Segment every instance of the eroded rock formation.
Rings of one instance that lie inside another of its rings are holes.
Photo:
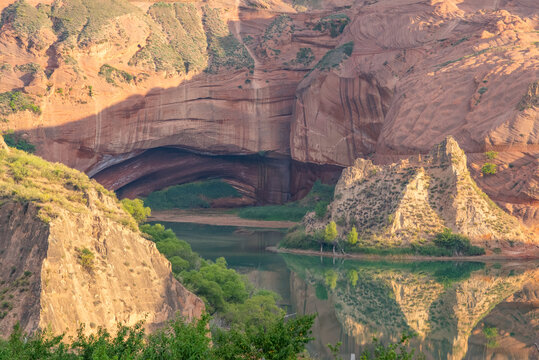
[[[86,324],[86,332],[95,331],[97,325],[114,332],[119,322],[130,326],[142,320],[148,328],[152,329],[173,318],[177,312],[188,319],[200,316],[204,309],[203,302],[179,283],[172,275],[170,264],[158,251],[154,243],[142,237],[133,226],[133,220],[124,212],[116,199],[95,182],[90,182],[86,176],[60,165],[51,165],[40,159],[14,150],[0,150],[0,262],[0,296],[3,305],[0,311],[0,335],[7,336],[18,321],[26,332],[50,328],[53,332],[74,335],[81,324]],[[18,171],[24,172],[32,179],[21,177]]]
[[[538,250],[536,236],[520,224],[517,219],[503,211],[482,192],[471,177],[468,170],[466,156],[452,136],[435,146],[428,155],[410,158],[391,165],[377,166],[368,160],[358,159],[354,165],[344,170],[335,190],[335,198],[329,206],[328,214],[321,220],[314,213],[308,214],[304,220],[308,231],[324,228],[329,220],[338,223],[343,236],[355,225],[360,236],[360,240],[371,245],[382,243],[397,246],[407,245],[413,242],[425,242],[447,227],[458,233],[470,237],[474,243],[484,247],[504,249],[510,254],[518,250],[522,252]]]
[[[386,164],[413,154],[423,154],[448,135],[453,135],[467,154],[471,175],[495,202],[533,227],[539,222],[537,187],[539,183],[537,110],[538,4],[532,0],[504,1],[356,1],[347,0],[304,2],[273,0],[244,1],[216,0],[205,2],[157,4],[150,2],[106,1],[102,5],[110,8],[106,16],[94,16],[93,7],[100,2],[81,1],[86,19],[69,22],[74,5],[69,1],[46,1],[40,7],[37,0],[16,3],[8,0],[0,4],[4,8],[0,32],[1,92],[20,90],[39,108],[28,106],[3,107],[1,127],[26,132],[43,156],[87,172],[108,184],[122,183],[125,171],[114,171],[114,166],[159,148],[172,147],[206,158],[209,164],[220,156],[244,156],[283,159],[282,168],[298,162],[306,169],[312,164],[348,167],[359,157],[372,158],[376,164]],[[177,170],[162,162],[144,164],[141,174],[133,165],[126,194],[132,196],[195,177],[171,174]],[[279,202],[298,195],[295,189],[309,187],[311,176],[304,178],[300,172],[291,171],[279,179],[284,196],[264,187],[260,176],[227,179],[252,190],[250,196],[261,202]],[[497,175],[483,178],[480,169],[487,160],[495,163]],[[141,178],[165,173],[168,180],[142,186]],[[243,165],[251,175],[258,171],[248,159]],[[483,152],[497,150],[496,159],[488,160]],[[217,175],[226,178],[228,169]]]

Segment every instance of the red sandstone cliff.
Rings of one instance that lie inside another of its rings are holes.
[[[0,31],[0,61],[2,66],[0,92],[22,88],[41,108],[41,113],[7,111],[2,127],[27,132],[43,156],[82,170],[124,195],[133,196],[172,184],[210,177],[223,177],[237,185],[246,194],[263,202],[280,202],[301,194],[315,177],[333,178],[339,167],[350,166],[357,157],[369,157],[381,165],[411,154],[424,153],[447,135],[453,135],[468,155],[468,164],[475,180],[497,203],[532,227],[539,223],[537,186],[539,179],[537,126],[539,7],[534,0],[494,1],[327,1],[321,9],[294,6],[293,2],[271,1],[213,1],[197,4],[190,23],[181,11],[164,10],[144,1],[128,4],[119,0],[107,19],[87,17],[101,26],[90,38],[86,27],[71,29],[67,36],[51,24],[62,16],[62,7],[55,3],[30,32],[19,27],[15,17],[5,16]],[[497,150],[497,175],[485,177],[479,173],[487,150]],[[233,43],[233,54],[217,60],[211,44],[215,33],[227,44]],[[161,38],[180,52],[186,40],[195,44],[182,60],[172,58]],[[229,25],[227,30],[209,21],[214,8],[221,9],[218,17]],[[37,72],[20,65],[29,63],[40,64]],[[353,42],[353,51],[348,55],[341,46]],[[107,75],[103,64],[120,71]],[[33,0],[26,3],[33,8],[39,1]],[[1,1],[3,8],[14,1]]]

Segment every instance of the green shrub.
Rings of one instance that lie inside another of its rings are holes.
[[[347,236],[347,240],[348,244],[353,245],[354,245],[357,243],[358,239],[358,234],[355,226],[353,226],[351,230],[348,234]]]
[[[339,66],[346,59],[352,54],[354,47],[354,42],[348,42],[332,50],[328,51],[315,67],[316,68],[325,71],[330,70]]]
[[[206,71],[210,73],[216,73],[222,69],[231,69],[254,68],[254,61],[243,44],[238,41],[229,31],[227,24],[223,22],[220,9],[213,9],[206,5],[202,7],[204,13],[203,22],[206,33],[208,45],[208,50],[210,57],[210,63]]]
[[[95,256],[92,251],[87,248],[82,248],[84,249],[76,249],[78,256],[78,260],[80,265],[86,270],[90,272],[92,272],[94,268],[94,262]]]
[[[478,93],[482,95],[483,94],[489,89],[486,87],[481,87],[478,91]]]
[[[329,30],[331,37],[336,37],[343,33],[344,29],[350,22],[350,18],[345,14],[334,14],[324,17],[315,25],[314,29],[319,31],[324,32]]]
[[[126,83],[132,82],[134,80],[134,76],[125,71],[118,69],[107,64],[103,64],[100,69],[98,75],[105,78],[106,81],[111,84],[116,86],[118,81]]]
[[[495,327],[491,327],[485,326],[483,329],[483,333],[485,336],[487,340],[487,347],[494,348],[492,347],[496,347],[499,345],[497,341],[498,333],[498,329]]]
[[[328,201],[321,201],[317,203],[315,207],[315,214],[318,219],[323,219],[325,216],[327,212],[329,203]]]
[[[497,167],[495,164],[486,162],[483,166],[482,165],[481,172],[485,175],[493,175],[497,173]]]
[[[253,207],[246,207],[239,210],[238,214],[240,218],[271,221],[300,221],[309,210],[307,207],[298,206],[297,204],[289,204],[285,205],[272,205]]]
[[[33,98],[29,95],[23,93],[20,91],[16,90],[14,91],[0,93],[0,114],[7,116],[7,115],[18,112],[27,110],[32,112],[37,115],[41,114],[41,110],[39,106],[35,104]]]
[[[151,215],[151,208],[147,207],[144,207],[144,202],[140,199],[136,199],[132,200],[127,198],[120,200],[123,207],[135,220],[139,224],[146,222],[147,217]]]
[[[450,229],[446,228],[443,232],[436,234],[434,241],[434,244],[439,247],[449,250],[454,255],[468,255],[473,256],[482,255],[486,252],[484,249],[474,246],[472,246],[470,240],[466,237],[462,235],[452,233]]]
[[[296,56],[296,63],[306,66],[310,65],[315,59],[314,53],[313,52],[311,48],[300,48],[297,53]]]
[[[13,132],[9,132],[3,135],[4,142],[5,142],[7,146],[30,153],[34,153],[36,149],[34,145],[28,141],[24,139],[23,139],[14,133]]]
[[[498,152],[494,151],[487,151],[489,152],[485,152],[485,157],[486,155],[487,159],[492,160],[496,159],[498,155]]]

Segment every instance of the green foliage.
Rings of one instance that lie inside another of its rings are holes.
[[[17,35],[22,38],[28,38],[30,46],[33,46],[40,50],[44,48],[45,44],[40,34],[40,30],[44,27],[52,27],[52,24],[47,15],[43,6],[38,8],[32,6],[23,0],[17,0],[3,10],[0,22],[0,29],[4,27],[6,24],[10,24]]]
[[[125,0],[68,0],[64,1],[55,1],[52,6],[51,13],[51,19],[54,24],[54,29],[60,40],[83,47],[95,42],[106,41],[106,25],[119,16],[138,11],[138,9]]]
[[[25,73],[35,73],[41,71],[42,71],[42,69],[40,65],[36,63],[25,63],[27,64],[17,65],[14,68],[15,71],[17,71]]]
[[[497,341],[498,333],[498,329],[495,327],[491,327],[485,326],[483,329],[483,333],[487,340],[487,347],[493,348],[498,346],[499,345]]]
[[[201,261],[200,257],[196,253],[192,251],[191,246],[186,242],[177,238],[174,232],[160,224],[156,224],[152,225],[148,224],[140,225],[140,231],[149,236],[151,240],[155,242],[158,249],[167,259],[171,260],[173,271],[175,274],[179,275],[181,271],[194,269],[198,268]]]
[[[315,59],[314,53],[313,52],[311,48],[300,48],[297,53],[296,56],[296,63],[306,66],[310,65]]]
[[[345,14],[333,14],[328,16],[324,17],[315,25],[314,30],[319,30],[317,31],[325,32],[329,30],[331,37],[336,37],[343,33],[344,29],[350,22],[350,18]]]
[[[17,91],[12,91],[0,93],[0,114],[6,116],[10,114],[18,112],[27,110],[32,112],[37,115],[41,114],[41,110],[39,106],[35,104],[33,98],[29,95],[25,94],[20,91],[16,90]]]
[[[351,230],[348,234],[347,237],[347,241],[350,245],[354,245],[357,243],[358,239],[358,234],[355,226],[353,226]]]
[[[173,4],[159,2],[152,5],[148,11],[149,16],[160,26],[160,30],[165,36],[158,36],[156,31],[148,38],[146,46],[139,51],[129,62],[134,65],[139,64],[151,68],[152,70],[182,73],[187,73],[191,71],[200,71],[206,67],[208,59],[207,52],[207,40],[202,23],[202,19],[196,7],[192,4],[173,3]]]
[[[478,91],[478,93],[482,95],[483,94],[489,89],[486,87],[481,87]]]
[[[319,219],[323,219],[327,213],[329,202],[330,201],[321,201],[317,203],[314,210],[315,212],[316,217]]]
[[[204,27],[206,31],[208,47],[208,51],[210,56],[210,63],[206,71],[210,73],[216,73],[222,69],[231,69],[254,68],[254,61],[243,44],[240,43],[229,31],[227,25],[223,22],[220,9],[213,9],[204,4],[203,9],[204,14],[203,21]]]
[[[354,42],[348,42],[332,50],[328,51],[315,67],[316,68],[322,71],[332,70],[330,69],[336,68],[346,59],[352,54],[354,47]]]
[[[333,243],[336,239],[338,235],[336,224],[334,221],[330,221],[330,223],[325,227],[324,234],[324,241],[328,243]]]
[[[298,358],[298,354],[304,352],[306,344],[312,340],[311,333],[311,328],[314,322],[314,315],[295,317],[287,321],[282,317],[266,326],[251,327],[244,331],[233,329],[229,331],[217,331],[214,335],[214,339],[216,346],[216,352],[217,358],[222,360],[251,359],[282,360],[294,360]]]
[[[151,208],[147,207],[144,207],[144,202],[140,199],[136,199],[132,200],[127,198],[120,200],[123,207],[135,220],[139,224],[146,222],[147,217],[151,215]]]
[[[238,214],[241,218],[271,221],[300,221],[310,209],[298,205],[294,203],[290,204],[282,205],[271,205],[256,207],[248,207],[240,209]]]
[[[443,232],[436,235],[434,240],[434,244],[441,248],[444,248],[452,252],[452,254],[457,256],[464,255],[472,255],[470,256],[482,255],[485,253],[484,249],[480,248],[476,246],[472,246],[470,240],[466,237],[462,235],[452,233],[450,229],[446,228]]]
[[[199,269],[180,273],[185,285],[199,296],[204,299],[210,312],[224,312],[227,308],[227,303],[240,304],[245,302],[249,295],[246,280],[234,270],[228,269],[224,258],[218,258],[214,264],[210,261],[202,261]]]
[[[231,197],[240,197],[238,191],[231,185],[221,180],[209,180],[211,181],[198,182],[174,186],[168,188],[163,190],[152,193],[144,200],[145,205],[150,207],[155,210],[160,210],[176,208],[182,209],[199,208],[206,208],[210,207],[209,200]]]
[[[415,349],[410,349],[410,340],[412,337],[412,335],[403,334],[398,344],[390,344],[386,346],[382,344],[375,338],[373,339],[375,346],[374,351],[370,352],[366,351],[360,355],[359,360],[405,360],[422,359],[425,357],[421,355],[415,356]]]
[[[87,248],[82,248],[84,249],[76,249],[77,254],[79,263],[84,269],[90,272],[94,270],[94,264],[95,256],[92,251]]]
[[[119,324],[116,335],[112,335],[104,329],[100,328],[96,332],[86,337],[83,333],[84,327],[79,328],[77,337],[69,342],[62,336],[54,337],[45,332],[39,331],[32,335],[24,334],[18,324],[14,330],[7,341],[0,340],[0,359],[79,360],[205,360],[252,359],[264,358],[270,360],[292,360],[305,350],[305,345],[312,339],[310,335],[315,316],[305,316],[286,321],[281,315],[266,326],[254,326],[246,330],[234,328],[230,330],[216,329],[212,339],[209,335],[209,316],[204,314],[202,318],[189,323],[179,317],[151,335],[147,336],[141,322],[130,328]]]
[[[87,204],[89,192],[105,195],[110,201],[97,200],[94,204],[111,220],[136,230],[136,225],[132,217],[127,214],[121,207],[114,194],[108,191],[95,181],[88,178],[85,174],[58,163],[50,163],[39,157],[14,148],[8,150],[0,150],[0,199],[19,202],[33,202],[39,207],[38,217],[43,221],[48,223],[63,210],[78,214],[88,212]]]
[[[481,172],[485,175],[493,175],[497,173],[497,167],[495,164],[486,162],[483,166],[482,165]]]
[[[3,134],[3,138],[6,144],[10,147],[27,152],[28,153],[34,153],[36,149],[34,145],[25,139],[23,139],[19,136],[12,132],[8,132],[8,133]]]
[[[485,157],[486,155],[487,159],[492,160],[497,158],[498,154],[498,152],[494,151],[487,151],[489,152],[485,152]]]
[[[266,29],[263,38],[263,43],[275,37],[279,37],[290,25],[292,23],[292,19],[287,14],[282,14],[275,17],[275,18]]]
[[[154,241],[158,249],[171,263],[173,272],[181,281],[183,285],[203,299],[206,305],[206,309],[220,317],[229,324],[242,329],[252,326],[266,325],[281,315],[281,311],[276,304],[277,295],[267,291],[261,291],[255,292],[245,277],[233,270],[228,268],[224,258],[219,258],[214,262],[202,259],[193,251],[188,243],[177,238],[173,231],[160,224],[144,224],[140,226],[140,230]]]
[[[102,65],[98,74],[99,76],[104,77],[107,82],[113,85],[118,86],[117,81],[127,83],[134,81],[134,76],[123,70],[118,69],[107,64]]]
[[[261,220],[284,221],[300,221],[309,211],[315,211],[317,216],[324,217],[329,203],[333,198],[334,190],[335,186],[322,184],[318,179],[313,185],[312,189],[306,197],[300,200],[282,205],[275,205],[255,207],[247,207],[240,210],[238,214],[241,218]]]

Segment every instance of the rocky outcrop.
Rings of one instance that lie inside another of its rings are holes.
[[[0,92],[21,91],[32,98],[36,106],[8,107],[0,116],[0,129],[11,129],[27,133],[41,155],[83,171],[109,184],[122,183],[126,173],[112,168],[136,157],[145,170],[153,165],[143,154],[166,147],[204,156],[209,164],[223,156],[269,157],[286,160],[281,164],[300,163],[305,169],[314,164],[339,168],[352,165],[358,157],[369,157],[376,164],[389,164],[409,155],[426,154],[433,145],[453,134],[467,154],[472,177],[497,204],[532,227],[539,223],[537,111],[537,4],[533,1],[406,1],[360,1],[342,0],[305,2],[301,5],[279,0],[218,0],[159,4],[143,1],[79,1],[89,26],[66,21],[76,7],[68,0],[37,8],[34,0],[4,9],[0,31]],[[246,188],[257,187],[251,194],[260,203],[277,203],[299,195],[294,189],[310,187],[312,177],[294,171],[278,178],[285,195],[277,194],[255,175],[227,179]],[[177,170],[162,164],[153,170],[170,180],[139,186],[148,173],[130,169],[129,197],[196,177],[198,173],[174,176]],[[497,175],[481,178],[480,169],[486,161],[484,151],[496,150]],[[92,10],[96,3],[109,9],[106,15]],[[216,176],[229,177],[227,166]]]
[[[0,266],[7,271],[0,272],[0,333],[6,337],[18,321],[26,332],[50,328],[53,332],[74,335],[81,324],[86,324],[85,332],[94,331],[99,325],[114,333],[119,322],[130,326],[142,320],[151,330],[172,318],[178,313],[188,319],[199,317],[205,308],[203,302],[179,283],[172,274],[170,264],[158,251],[155,244],[141,236],[129,215],[125,213],[114,196],[79,172],[58,164],[50,164],[37,157],[14,150],[0,150]]]
[[[330,204],[328,214],[325,219],[318,220],[314,214],[308,215],[304,221],[310,231],[324,227],[330,219],[338,224],[343,235],[355,225],[362,241],[370,245],[382,244],[396,246],[408,245],[412,242],[422,243],[430,239],[447,227],[458,233],[468,236],[477,244],[491,248],[503,248],[509,251],[517,243],[526,248],[525,243],[536,244],[537,240],[533,234],[519,224],[518,220],[504,212],[481,191],[472,179],[468,170],[466,156],[452,136],[435,146],[428,155],[413,157],[395,164],[384,166],[375,166],[370,160],[358,159],[354,165],[344,170],[335,190],[335,200]]]

